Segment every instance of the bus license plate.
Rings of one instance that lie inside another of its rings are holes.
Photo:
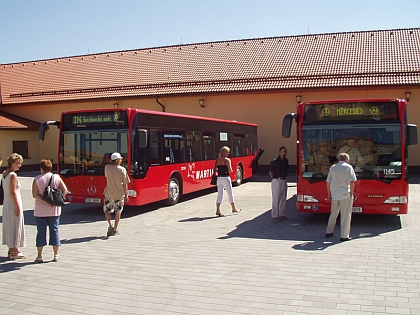
[[[362,213],[362,207],[352,207],[352,212],[357,213]]]
[[[85,198],[85,203],[101,203],[101,199],[99,198]]]

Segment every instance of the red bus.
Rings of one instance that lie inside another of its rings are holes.
[[[41,124],[39,138],[42,142],[49,125],[56,125],[60,130],[57,170],[64,180],[70,192],[66,197],[68,202],[103,204],[103,194],[106,183],[104,175],[104,166],[109,162],[111,153],[118,152],[124,157],[123,165],[127,170],[130,177],[128,206],[138,206],[157,201],[166,200],[168,205],[176,204],[181,195],[209,188],[215,160],[221,147],[226,145],[231,148],[232,167],[235,171],[231,178],[234,184],[240,185],[244,179],[250,178],[257,170],[259,157],[263,150],[258,150],[257,137],[257,125],[249,123],[142,110],[133,108],[121,109],[84,110],[63,112],[60,121],[47,121]]]
[[[408,146],[417,144],[417,126],[407,124],[407,101],[399,99],[364,99],[362,100],[336,100],[299,103],[297,107],[297,113],[287,114],[283,119],[282,133],[285,138],[290,137],[291,126],[294,119],[297,124],[297,211],[302,212],[310,212],[329,213],[331,204],[327,199],[326,180],[330,166],[337,162],[338,155],[343,152],[348,153],[357,178],[355,189],[356,198],[353,205],[353,212],[369,214],[406,214],[408,207]]]

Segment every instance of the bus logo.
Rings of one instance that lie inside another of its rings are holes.
[[[188,172],[187,177],[191,177],[193,180],[195,176],[195,163],[191,163],[193,164],[188,164]]]
[[[188,172],[187,177],[189,177],[195,180],[200,180],[206,178],[210,178],[212,175],[214,170],[212,169],[199,170],[195,170],[195,163],[191,163],[193,164],[188,164]]]
[[[96,187],[93,185],[89,185],[87,189],[88,194],[90,195],[94,195],[96,192]]]
[[[377,107],[376,106],[372,106],[370,109],[370,114],[375,115],[377,115],[379,111]]]
[[[322,114],[325,116],[329,116],[330,114],[330,109],[329,108],[326,108],[322,109]]]

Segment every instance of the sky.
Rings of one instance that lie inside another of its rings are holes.
[[[0,0],[0,64],[4,64],[100,53],[187,44],[231,40],[298,35],[359,31],[413,28],[420,28],[420,0],[414,0],[280,0],[106,0]]]

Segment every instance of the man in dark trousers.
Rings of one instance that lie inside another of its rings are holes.
[[[287,217],[285,215],[286,210],[287,188],[287,182],[286,180],[289,167],[288,159],[286,158],[287,152],[287,148],[283,146],[279,148],[279,153],[278,157],[272,160],[269,167],[269,174],[271,178],[272,202],[272,209],[271,216],[272,220],[287,220]]]
[[[331,211],[325,236],[328,238],[333,236],[333,230],[334,230],[338,214],[340,213],[340,230],[341,232],[340,241],[347,241],[351,239],[349,235],[350,229],[355,182],[357,179],[354,172],[353,167],[349,164],[350,158],[347,153],[341,153],[339,156],[339,163],[332,166],[328,174],[326,182],[327,182],[328,199],[331,200]]]

